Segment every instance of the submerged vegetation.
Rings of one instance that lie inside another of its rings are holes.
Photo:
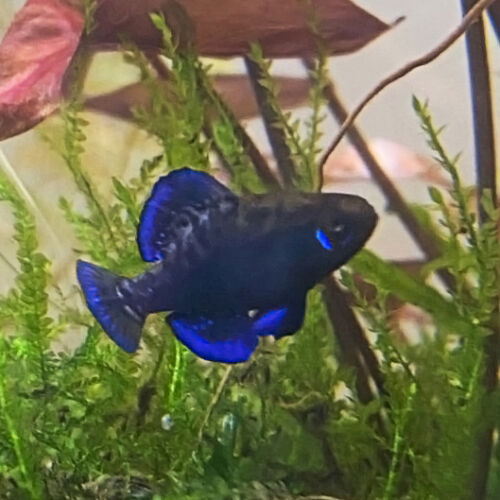
[[[34,217],[13,185],[0,173],[0,200],[8,204],[13,214],[18,273],[14,286],[0,301],[0,498],[65,499],[245,499],[340,498],[344,500],[379,499],[469,499],[475,483],[475,465],[481,452],[481,435],[498,424],[499,395],[484,382],[489,352],[485,347],[497,328],[499,247],[497,231],[498,214],[488,192],[481,197],[485,217],[480,225],[471,203],[475,190],[462,186],[457,168],[458,160],[447,155],[427,105],[414,98],[414,107],[432,151],[452,181],[449,193],[431,187],[428,207],[413,207],[413,213],[440,250],[440,257],[428,262],[416,276],[364,250],[342,272],[343,296],[348,297],[357,313],[346,326],[362,324],[370,338],[365,372],[351,362],[330,321],[327,295],[319,288],[309,295],[305,325],[296,335],[276,343],[265,341],[248,363],[231,366],[202,362],[176,341],[160,315],[147,320],[142,350],[136,357],[124,353],[107,339],[81,301],[77,308],[51,284],[50,261],[39,252]],[[162,17],[153,19],[163,36],[166,56],[173,62],[168,71],[173,95],[166,95],[144,53],[127,45],[126,60],[138,67],[152,97],[151,110],[136,109],[137,123],[158,140],[162,154],[145,160],[132,179],[113,179],[113,192],[106,197],[95,187],[82,162],[87,124],[82,117],[78,91],[61,112],[63,140],[54,144],[73,176],[82,200],[60,199],[60,205],[79,242],[77,252],[122,275],[134,275],[145,268],[134,242],[141,206],[158,176],[185,165],[209,171],[209,152],[215,148],[237,192],[274,190],[247,150],[244,133],[214,91],[205,68],[190,50],[177,48]],[[319,183],[317,160],[326,72],[325,59],[320,56],[312,69],[311,120],[303,125],[279,109],[267,62],[255,46],[250,63],[257,65],[281,145],[289,152],[293,188],[314,189]],[[405,340],[390,317],[395,301],[417,305],[428,316],[428,325],[418,327],[417,341]],[[500,449],[497,445],[491,461],[490,499],[500,497]],[[82,344],[72,352],[61,349],[59,340],[76,331],[85,335]],[[361,377],[368,378],[369,392],[360,392]]]

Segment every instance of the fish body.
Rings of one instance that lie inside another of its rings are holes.
[[[139,249],[144,260],[153,263],[149,270],[134,278],[121,277],[87,262],[78,261],[77,274],[89,307],[108,335],[126,351],[133,352],[138,348],[142,326],[148,313],[171,312],[166,318],[175,335],[196,354],[206,359],[225,362],[238,362],[247,360],[257,345],[259,336],[273,335],[277,338],[295,333],[303,323],[307,292],[324,277],[345,263],[364,245],[376,225],[377,217],[372,207],[361,197],[346,194],[295,193],[279,195],[257,195],[240,198],[208,174],[183,167],[159,179],[143,209],[137,237]]]

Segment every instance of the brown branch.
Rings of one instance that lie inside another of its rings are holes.
[[[382,191],[388,203],[389,209],[396,213],[418,246],[429,260],[433,260],[437,258],[441,255],[440,249],[431,234],[426,231],[422,227],[404,199],[389,178],[382,169],[377,160],[371,152],[366,141],[359,130],[355,125],[351,125],[347,131],[347,136],[367,166],[373,178]],[[327,99],[331,110],[336,119],[340,122],[346,120],[347,112],[339,98],[332,83],[325,87],[325,96]],[[444,270],[439,270],[439,275],[448,288],[454,288],[454,279],[448,271]],[[324,168],[324,163],[321,169],[321,184]]]
[[[491,23],[496,35],[498,41],[500,42],[500,4],[499,3],[495,4],[494,4],[488,8],[488,12]]]
[[[368,103],[374,98],[383,90],[391,84],[405,76],[417,68],[426,65],[434,60],[451,46],[456,41],[475,23],[482,13],[489,5],[493,4],[496,0],[480,0],[475,5],[463,18],[460,24],[440,43],[433,49],[424,55],[406,64],[402,67],[379,82],[354,109],[346,118],[343,123],[333,142],[324,156],[321,164],[324,164],[326,160],[336,147],[344,136],[351,125]]]
[[[369,374],[371,374],[380,392],[384,392],[383,385],[383,378],[379,368],[377,360],[352,309],[349,305],[347,297],[332,276],[325,280],[324,300],[327,312],[334,329],[344,362],[355,368],[356,372],[356,388],[360,401],[365,404],[374,399],[375,395],[369,381]],[[368,350],[371,354],[365,357]]]
[[[495,146],[493,116],[492,91],[490,81],[490,74],[483,19],[478,19],[478,21],[466,35],[466,46],[468,58],[471,95],[473,115],[477,184],[479,192],[478,199],[479,222],[485,222],[488,218],[481,204],[481,197],[485,189],[490,190],[495,206],[497,201],[496,190]],[[476,2],[473,0],[461,0],[464,12]]]
[[[275,126],[279,122],[279,118],[269,101],[268,90],[260,82],[263,76],[259,65],[248,57],[244,58],[248,74],[253,87],[257,102],[262,115],[268,138],[274,153],[284,186],[288,189],[293,187],[295,167],[292,158],[292,154],[281,129]]]
[[[495,152],[492,93],[490,82],[490,75],[483,20],[479,19],[466,35],[466,47],[468,59],[473,117],[475,148],[476,172],[478,191],[478,202],[479,224],[488,221],[488,217],[480,201],[485,190],[491,190],[493,203],[497,203],[496,183]],[[480,430],[477,439],[477,452],[474,468],[472,488],[474,500],[483,500],[486,496],[493,444],[494,424],[489,422]],[[491,316],[491,325],[493,333],[485,339],[484,348],[484,355],[485,371],[483,377],[483,382],[486,394],[483,404],[487,405],[490,400],[489,396],[496,390],[498,383],[498,373],[500,338],[497,307]],[[463,13],[469,12],[479,4],[475,0],[461,0]],[[497,268],[497,283],[499,273]]]

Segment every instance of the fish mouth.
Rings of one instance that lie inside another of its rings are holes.
[[[353,250],[355,254],[363,246],[373,233],[379,218],[375,210],[371,204],[363,198],[357,195],[339,194],[336,196],[335,205],[336,219],[340,221],[345,227],[349,228],[347,236],[343,242],[343,246],[347,249]]]
[[[369,237],[375,228],[379,218],[373,206],[365,199],[356,195],[351,195],[343,194],[338,196],[336,209],[341,218],[345,220],[347,224],[357,228],[360,233],[365,233],[365,240]]]
[[[379,219],[378,215],[372,205],[371,205],[364,199],[364,206],[361,212],[358,212],[356,219],[358,224],[363,228],[362,231],[365,232],[365,241],[369,238],[373,232],[377,224]]]

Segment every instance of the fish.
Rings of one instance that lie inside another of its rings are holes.
[[[77,276],[89,309],[108,336],[127,353],[138,351],[143,326],[147,316],[154,313],[167,312],[166,321],[176,338],[198,356],[209,361],[235,363],[247,361],[255,350],[261,336],[273,336],[277,339],[296,333],[303,324],[306,308],[306,295],[318,282],[343,265],[363,247],[373,232],[378,220],[375,210],[364,198],[351,194],[286,192],[281,193],[238,196],[208,173],[184,167],[158,178],[142,209],[137,234],[138,249],[143,260],[152,265],[144,272],[134,277],[124,277],[84,260],[77,261]]]

